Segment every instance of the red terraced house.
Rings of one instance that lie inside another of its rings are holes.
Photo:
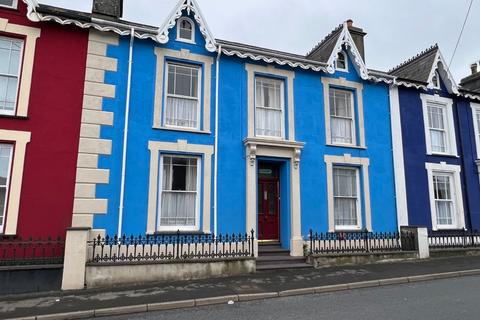
[[[35,22],[36,13],[28,10],[27,2],[34,0],[0,0],[0,238],[31,238],[64,237],[66,230],[72,223],[72,211],[75,188],[75,180],[83,97],[88,39],[88,31],[74,26],[65,26],[52,22]]]

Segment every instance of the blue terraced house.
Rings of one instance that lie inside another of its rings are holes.
[[[254,231],[258,241],[275,240],[293,256],[303,256],[303,246],[311,229],[321,232],[369,230],[383,232],[398,230],[397,207],[389,96],[394,77],[386,73],[368,69],[365,64],[364,32],[349,20],[335,29],[306,55],[292,54],[214,38],[195,0],[180,0],[161,28],[131,24],[131,29],[103,28],[91,32],[91,54],[97,52],[96,41],[107,45],[102,62],[111,64],[103,80],[107,92],[99,108],[110,116],[111,122],[101,126],[100,137],[107,149],[98,161],[98,169],[109,178],[96,183],[95,198],[106,207],[93,216],[93,227],[97,233],[118,234],[152,234],[181,232],[187,234],[225,234]]]
[[[432,231],[475,230],[480,228],[480,214],[479,153],[478,126],[480,118],[478,106],[478,94],[457,86],[438,46],[434,45],[416,56],[394,68],[389,73],[396,78],[391,95],[393,127],[392,135],[396,146],[394,151],[396,163],[398,207],[400,225],[423,226],[427,227]]]

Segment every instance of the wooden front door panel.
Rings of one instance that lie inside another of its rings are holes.
[[[259,179],[258,186],[258,227],[259,229],[258,234],[259,240],[279,240],[279,218],[280,214],[279,205],[279,183],[278,179]]]

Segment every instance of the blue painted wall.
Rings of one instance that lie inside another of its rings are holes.
[[[391,135],[389,109],[388,86],[364,81],[358,77],[351,62],[349,72],[330,75],[299,69],[286,69],[295,71],[294,87],[296,140],[305,144],[301,159],[301,182],[302,234],[306,237],[310,228],[319,231],[328,231],[327,208],[327,183],[324,155],[340,155],[349,154],[355,157],[369,157],[369,163],[372,222],[375,231],[392,231],[397,230]],[[216,57],[216,53],[209,53],[204,49],[205,42],[197,26],[196,45],[175,41],[176,29],[170,31],[170,42],[166,45],[159,45],[149,40],[135,40],[130,119],[126,177],[125,203],[123,229],[126,234],[142,234],[146,232],[150,155],[147,144],[149,140],[175,142],[180,138],[192,144],[214,145],[215,123],[215,67],[212,68],[211,122],[212,134],[204,134],[152,129],[153,119],[157,60],[153,50],[157,46],[176,50],[187,49],[194,53]],[[244,140],[247,136],[247,74],[244,63],[258,63],[238,58],[222,56],[220,62],[219,110],[218,217],[218,233],[246,232],[246,165]],[[110,184],[97,186],[97,197],[109,199],[108,214],[95,216],[95,228],[106,229],[108,234],[116,234],[118,218],[123,131],[128,61],[128,38],[122,38],[119,46],[108,46],[108,56],[120,59],[117,73],[107,73],[106,82],[117,86],[116,99],[104,99],[104,110],[114,112],[114,126],[102,128],[101,138],[113,140],[112,155],[100,157],[100,168],[110,169]],[[344,77],[349,80],[363,83],[364,117],[367,149],[335,147],[326,146],[323,89],[320,77]],[[289,246],[283,236],[291,231],[289,217],[283,213],[290,208],[290,199],[282,201],[281,230],[283,246]],[[289,164],[282,167],[282,185],[288,185]],[[282,198],[288,197],[289,189],[281,188]],[[213,228],[213,208],[210,213]]]
[[[474,199],[479,199],[480,193],[477,170],[475,163],[476,153],[472,114],[468,101],[449,94],[446,90],[445,86],[442,82],[441,90],[431,90],[427,92],[409,88],[400,87],[399,93],[403,140],[408,210],[409,214],[409,224],[416,226],[425,226],[431,229],[432,223],[427,174],[425,163],[437,163],[444,162],[448,164],[462,166],[461,178],[466,228],[480,228],[480,203]],[[422,105],[420,93],[437,94],[454,100],[453,107],[454,121],[458,153],[460,157],[427,155]]]

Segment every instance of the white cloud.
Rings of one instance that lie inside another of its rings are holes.
[[[450,60],[470,0],[404,0],[400,1],[368,0],[361,1],[353,0],[261,0],[244,0],[240,1],[226,0],[197,0],[215,37],[240,42],[296,53],[304,54],[336,26],[349,18],[353,19],[356,26],[361,27],[368,33],[366,40],[366,58],[368,67],[386,70],[398,64],[433,44],[438,42],[446,59]],[[480,3],[474,3],[464,35],[451,69],[457,81],[469,74],[469,64],[480,59],[480,49],[478,39]],[[124,19],[160,27],[176,3],[176,0],[125,0]],[[43,3],[90,12],[92,0],[40,0]]]

